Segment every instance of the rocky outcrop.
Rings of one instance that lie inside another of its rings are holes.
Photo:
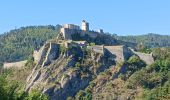
[[[66,100],[67,97],[75,95],[75,93],[81,89],[85,88],[88,84],[90,80],[90,77],[86,78],[81,78],[80,72],[79,71],[75,71],[71,68],[74,67],[76,62],[78,58],[82,56],[81,50],[81,48],[79,47],[74,48],[74,47],[69,48],[67,52],[61,53],[59,50],[59,45],[54,43],[46,43],[41,49],[39,53],[40,57],[37,63],[37,64],[30,75],[27,80],[27,85],[25,90],[28,91],[29,91],[35,88],[39,88],[42,91],[50,96],[50,99],[55,100]],[[77,52],[77,54],[74,53]],[[80,53],[80,54],[78,53],[79,51]]]
[[[73,72],[75,73],[72,73],[68,75],[68,74],[62,77],[59,83],[58,82],[58,86],[54,86],[51,88],[44,88],[43,92],[47,94],[50,94],[50,99],[55,100],[65,100],[68,98],[66,97],[73,96],[80,90],[86,88],[89,83],[91,79],[90,77],[84,78],[82,79],[80,75],[81,74],[77,72]]]
[[[43,61],[42,66],[45,66],[49,64],[54,60],[58,58],[56,57],[59,57],[59,45],[55,43],[51,43],[50,41],[49,46],[49,47],[46,54],[44,62]]]
[[[37,64],[30,75],[27,80],[27,85],[25,89],[26,91],[30,91],[33,89],[37,88],[41,91],[43,91],[43,93],[48,94],[51,100],[65,100],[70,96],[74,96],[78,91],[87,87],[94,76],[97,75],[102,72],[109,68],[110,66],[115,65],[115,63],[113,55],[106,51],[102,50],[104,53],[95,52],[95,50],[90,50],[86,48],[82,48],[81,46],[75,45],[69,45],[69,46],[65,51],[61,52],[60,49],[60,45],[51,43],[46,43],[41,49],[39,54],[41,58],[38,60]]]
[[[50,64],[53,60],[57,59],[57,58],[59,55],[59,45],[56,43],[48,42],[38,51],[34,51],[34,54],[33,55],[35,63],[37,63],[37,64],[42,66],[42,67],[47,65]]]
[[[79,91],[86,88],[92,80],[94,80],[96,76],[100,75],[101,72],[104,72],[109,69],[115,68],[117,62],[119,63],[123,62],[127,60],[133,55],[137,55],[142,59],[146,59],[139,53],[135,52],[129,48],[125,46],[121,45],[122,46],[106,46],[102,45],[88,46],[89,47],[84,46],[71,42],[67,46],[60,44],[55,43],[57,42],[48,42],[37,52],[35,52],[34,57],[35,61],[37,64],[30,75],[27,80],[27,85],[25,89],[27,91],[31,91],[31,90],[36,88],[38,89],[49,96],[51,100],[66,100],[68,96],[69,97],[74,97],[78,91]],[[125,67],[127,66],[122,66],[124,67],[118,68],[119,70],[112,72],[115,74],[109,78],[113,79],[116,79],[121,72],[125,71]],[[101,84],[105,84],[105,80],[101,82]]]

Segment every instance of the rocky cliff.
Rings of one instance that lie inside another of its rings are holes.
[[[33,70],[32,73],[28,78],[27,82],[26,91],[29,91],[33,89],[37,88],[45,93],[49,95],[50,99],[55,100],[66,100],[66,98],[70,96],[74,96],[79,90],[83,89],[88,86],[89,82],[94,78],[94,76],[104,71],[111,66],[115,64],[114,60],[110,58],[114,58],[108,53],[98,53],[91,49],[85,48],[81,48],[80,46],[76,45],[71,45],[67,48],[62,45],[57,44],[53,43],[47,43],[40,49],[39,53],[35,53],[40,56],[39,60],[36,60],[37,64]]]
[[[69,97],[74,97],[79,91],[84,89],[88,87],[91,83],[96,78],[100,80],[100,74],[107,71],[107,70],[111,70],[111,76],[107,78],[115,79],[125,68],[123,67],[117,67],[119,62],[119,64],[128,60],[132,55],[137,55],[131,50],[125,46],[103,46],[105,45],[97,46],[90,46],[86,47],[86,46],[83,47],[78,44],[70,42],[66,47],[65,43],[67,42],[64,42],[64,44],[59,44],[56,42],[47,42],[39,51],[34,52],[34,57],[36,65],[32,72],[28,78],[27,80],[27,84],[25,90],[29,92],[30,91],[34,89],[37,89],[41,91],[49,96],[51,100],[65,100]],[[100,90],[102,84],[99,89]],[[103,84],[105,83],[100,83]]]

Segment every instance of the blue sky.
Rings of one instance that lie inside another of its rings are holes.
[[[6,32],[12,29],[22,27],[20,26],[39,25],[46,25],[50,24],[54,25],[58,24],[71,23],[77,24],[79,25],[82,19],[89,21],[90,25],[90,29],[96,30],[99,28],[103,28],[105,32],[115,33],[119,35],[134,35],[150,33],[166,34],[170,35],[170,0],[0,0],[0,33]]]

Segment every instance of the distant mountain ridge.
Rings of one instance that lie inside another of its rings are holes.
[[[145,35],[131,36],[118,36],[117,39],[120,40],[127,42],[135,43],[139,44],[143,44],[145,46],[150,48],[159,47],[169,47],[170,45],[170,35],[162,35],[151,33],[149,33]]]

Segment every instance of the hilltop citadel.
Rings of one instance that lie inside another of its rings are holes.
[[[72,24],[64,24],[61,29],[60,32],[64,39],[68,40],[72,40],[72,35],[75,34],[80,34],[82,36],[88,35],[93,38],[95,38],[99,35],[103,33],[103,31],[104,30],[100,29],[97,31],[93,31],[89,29],[89,23],[87,21],[83,20],[82,19],[81,28],[80,27],[80,26]]]
[[[80,26],[72,24],[64,24],[61,28],[57,38],[52,40],[47,41],[41,48],[39,51],[35,50],[33,56],[36,63],[41,65],[42,67],[47,65],[51,63],[56,58],[55,54],[59,51],[57,51],[59,47],[57,46],[60,45],[64,45],[64,47],[68,48],[71,46],[78,46],[87,48],[92,50],[97,53],[103,54],[107,51],[111,52],[110,53],[110,54],[115,55],[115,59],[117,62],[121,62],[125,61],[128,57],[134,54],[137,55],[148,64],[150,64],[154,61],[152,55],[153,54],[147,54],[136,52],[132,49],[127,47],[128,46],[120,45],[109,45],[109,46],[105,44],[101,45],[91,45],[85,40],[87,39],[80,41],[76,41],[72,39],[74,36],[74,34],[77,34],[83,37],[84,36],[89,36],[89,37],[94,39],[100,37],[104,37],[105,35],[102,29],[100,29],[97,31],[91,31],[89,28],[89,23],[84,20],[83,19],[80,29]],[[9,63],[4,63],[4,68],[9,68],[17,65],[18,67],[22,67],[26,62],[27,61],[23,61],[19,62]],[[106,39],[107,41],[107,38]]]
[[[142,60],[148,65],[152,64],[154,61],[152,54],[148,54],[137,52],[127,46],[114,43],[115,41],[110,42],[113,38],[104,33],[103,30],[97,32],[89,30],[89,23],[83,20],[82,23],[82,27],[72,24],[66,24],[62,26],[60,32],[56,38],[47,41],[39,50],[35,50],[33,54],[32,53],[32,58],[31,63],[33,68],[26,80],[26,84],[24,89],[27,93],[34,89],[39,88],[42,93],[49,94],[51,100],[66,100],[67,97],[74,96],[78,91],[83,89],[87,87],[93,77],[110,69],[113,74],[113,78],[117,77],[126,70],[125,65],[120,65],[127,61],[131,56],[138,56]],[[8,69],[12,67],[20,69],[24,68],[28,64],[29,60],[17,62],[11,63],[4,63],[4,68]],[[77,40],[74,38],[77,37]]]

